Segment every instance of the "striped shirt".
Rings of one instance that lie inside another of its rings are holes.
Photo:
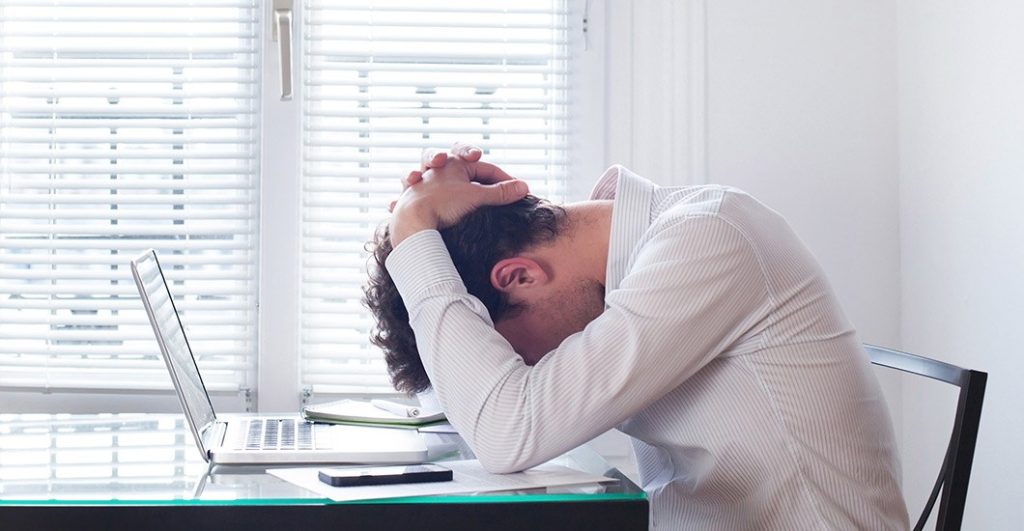
[[[661,188],[621,167],[611,167],[596,185],[592,199],[614,199],[604,313],[531,368],[494,329],[484,306],[467,292],[437,231],[421,231],[405,239],[385,263],[408,309],[420,355],[438,397],[450,419],[488,470],[506,473],[540,464],[616,426],[631,437],[643,487],[650,498],[652,527],[667,529],[907,529],[907,515],[899,484],[899,465],[888,410],[863,348],[816,261],[780,216],[737,189],[719,186]]]

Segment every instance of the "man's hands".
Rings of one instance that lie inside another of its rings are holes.
[[[519,200],[529,192],[525,182],[516,180],[494,165],[479,161],[482,152],[478,148],[456,143],[450,154],[433,150],[424,150],[421,171],[411,172],[403,181],[404,192],[392,206],[393,216],[390,229],[392,246],[397,247],[401,241],[418,231],[441,228],[452,225],[464,216],[482,206],[508,204]]]

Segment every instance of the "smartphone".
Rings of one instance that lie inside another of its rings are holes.
[[[451,470],[435,464],[419,464],[421,465],[397,466],[367,467],[328,468],[319,470],[319,480],[334,487],[353,486],[361,486],[450,481],[454,478]]]

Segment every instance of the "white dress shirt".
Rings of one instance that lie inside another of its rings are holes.
[[[592,199],[614,199],[604,313],[533,366],[527,366],[492,325],[485,307],[467,292],[437,231],[418,231],[395,248],[386,263],[408,309],[420,356],[442,406],[487,470],[498,472],[516,471],[544,462],[614,427],[631,436],[643,486],[650,499],[652,527],[667,529],[906,529],[909,521],[900,489],[897,453],[887,408],[860,341],[813,257],[779,215],[739,190],[720,186],[661,188],[619,166],[609,169],[595,187]]]

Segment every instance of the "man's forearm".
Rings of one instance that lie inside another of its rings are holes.
[[[420,231],[437,229],[439,224],[437,214],[428,201],[422,198],[417,198],[406,201],[400,201],[394,210],[390,225],[390,238],[393,248],[397,247],[400,243],[410,236]]]
[[[437,228],[436,221],[432,222],[424,216],[406,215],[401,215],[397,211],[396,214],[392,219],[390,226],[390,239],[393,248],[397,246],[411,235],[424,230],[432,230]]]

